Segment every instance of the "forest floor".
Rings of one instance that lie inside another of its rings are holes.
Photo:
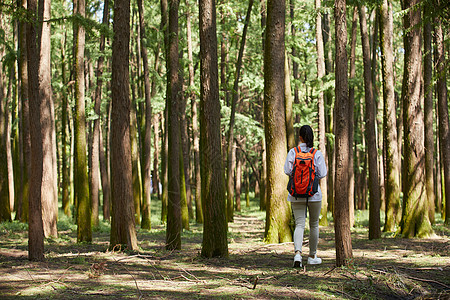
[[[27,260],[27,226],[16,222],[0,224],[0,299],[197,299],[450,299],[450,228],[444,226],[439,219],[434,229],[437,237],[429,239],[403,239],[386,233],[380,240],[368,240],[367,223],[367,212],[358,212],[355,227],[352,231],[353,260],[347,267],[335,268],[334,224],[321,228],[318,254],[323,260],[322,265],[308,265],[300,269],[293,269],[293,244],[263,244],[265,213],[252,206],[235,214],[234,223],[229,223],[229,259],[207,259],[200,257],[203,226],[194,224],[182,233],[182,251],[165,251],[165,225],[156,223],[150,231],[138,230],[138,238],[140,249],[139,253],[113,252],[108,251],[109,239],[108,227],[105,222],[93,235],[93,244],[76,244],[76,226],[66,221],[59,221],[59,238],[45,241],[45,262],[31,262]],[[305,231],[304,264],[308,248],[307,244],[308,230]]]

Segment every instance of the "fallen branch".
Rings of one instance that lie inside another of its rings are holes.
[[[138,299],[140,299],[144,296],[143,295],[139,288],[136,280],[134,276],[128,269],[125,265],[122,265],[123,267],[133,279],[135,283],[139,296]],[[120,261],[119,261],[113,256],[112,256],[114,260],[120,264],[121,264]]]
[[[446,289],[450,289],[450,286],[448,286],[445,284],[434,280],[418,278],[416,277],[410,276],[406,274],[400,274],[400,275],[410,279],[425,282],[434,283],[442,286],[446,288]],[[372,271],[384,274],[389,274],[388,272],[380,270],[375,269]]]
[[[330,270],[323,274],[323,276],[326,276],[327,275],[336,269],[336,266],[332,266],[334,267],[330,269]]]

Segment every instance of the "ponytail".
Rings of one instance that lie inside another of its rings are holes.
[[[313,147],[314,137],[313,131],[311,127],[308,125],[303,125],[300,129],[300,135],[307,146],[311,148]]]

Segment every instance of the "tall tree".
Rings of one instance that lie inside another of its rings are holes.
[[[75,24],[76,28],[75,51],[74,55],[75,61],[75,114],[75,118],[74,122],[75,128],[75,151],[76,155],[75,164],[75,194],[77,206],[77,242],[92,242],[91,215],[92,211],[89,190],[89,183],[87,170],[86,141],[85,95],[85,63],[84,59],[85,55],[85,29],[81,21],[86,16],[85,9],[85,0],[77,0],[75,16],[77,21]]]
[[[321,0],[315,0],[315,7],[317,12],[316,19],[316,40],[317,62],[317,77],[319,81],[318,109],[319,149],[325,158],[327,157],[326,146],[326,139],[325,112],[325,108],[323,86],[323,81],[325,74],[325,58],[323,38],[322,25]],[[322,216],[319,221],[322,226],[328,226],[327,215],[327,176],[320,181],[320,185],[322,193],[322,205],[321,214]]]
[[[437,76],[438,111],[439,117],[439,142],[442,150],[442,163],[444,170],[443,184],[445,187],[445,223],[450,225],[450,130],[448,108],[448,100],[447,87],[445,57],[445,45],[444,32],[441,21],[440,19],[436,19],[435,24],[435,61]]]
[[[366,108],[365,112],[366,116],[366,138],[368,142],[369,180],[369,192],[370,196],[369,215],[369,239],[376,239],[381,237],[380,222],[380,191],[378,173],[378,153],[377,148],[376,121],[376,114],[374,97],[373,92],[373,85],[371,68],[370,49],[370,45],[367,28],[366,10],[366,6],[359,6],[359,13],[362,43],[363,52],[364,74],[364,85]]]
[[[27,33],[26,28],[27,24],[22,19],[19,23],[19,70],[20,92],[21,116],[21,139],[22,143],[21,172],[22,176],[21,181],[22,195],[22,199],[19,200],[19,207],[16,215],[16,219],[19,219],[24,222],[28,222],[28,207],[30,175],[30,150],[31,144],[30,133],[29,110],[28,81],[27,49]],[[27,9],[27,0],[21,0],[21,6],[23,9]]]
[[[168,90],[167,98],[168,104],[168,115],[170,119],[168,123],[168,157],[167,163],[168,167],[168,201],[166,239],[166,249],[170,250],[177,249],[181,249],[181,232],[182,228],[181,217],[181,198],[180,191],[181,187],[180,164],[181,139],[180,135],[179,108],[181,82],[180,81],[179,67],[178,30],[178,18],[179,0],[169,0],[169,23],[168,32],[169,36],[168,51],[168,76],[167,80]]]
[[[98,153],[94,154],[96,146],[94,145],[92,152],[93,157],[98,156],[98,161],[100,169],[103,201],[103,217],[105,220],[109,220],[110,192],[109,173],[108,171],[106,157],[104,148],[100,121],[101,121],[101,115],[100,111],[102,99],[103,77],[102,79],[104,65],[106,37],[103,31],[100,38],[100,45],[99,50],[101,54],[97,62],[97,71],[96,75],[97,79],[95,94],[94,110],[98,117],[94,122],[94,136],[98,133]],[[109,5],[109,0],[105,0],[104,4],[102,22],[103,26],[109,27],[110,10]],[[98,178],[98,172],[97,175],[93,173],[92,176],[97,176]],[[92,165],[94,165],[94,161],[92,161]],[[95,143],[95,137],[93,143]]]
[[[353,159],[354,155],[353,147],[354,139],[354,117],[355,95],[355,86],[352,84],[350,84],[349,89],[349,136],[350,150],[349,154],[351,159],[349,161],[349,192],[350,226],[353,227],[354,225],[354,201],[355,197],[354,196],[355,176]],[[354,80],[356,73],[356,46],[358,18],[358,8],[356,5],[353,9],[353,12],[350,43],[349,81]]]
[[[67,89],[63,88],[62,94],[61,121],[61,142],[62,146],[61,161],[61,172],[62,180],[61,184],[62,194],[62,208],[66,216],[71,216],[70,199],[70,166],[69,161],[70,153],[68,153],[70,150],[68,138],[70,136],[68,133],[69,117],[69,113]],[[64,87],[67,83],[66,74],[66,56],[65,52],[66,40],[66,33],[61,40],[61,79]]]
[[[192,127],[192,131],[194,163],[195,202],[196,222],[199,223],[203,223],[203,216],[201,200],[201,184],[200,165],[199,150],[200,146],[199,141],[198,112],[198,105],[196,99],[195,91],[192,89],[190,89],[189,96],[191,100]],[[194,86],[194,74],[193,51],[192,41],[191,18],[191,9],[189,4],[189,0],[186,0],[187,41],[188,53],[189,86],[192,87]]]
[[[164,127],[162,148],[161,155],[161,168],[162,172],[161,176],[162,182],[162,200],[161,219],[164,223],[167,218],[168,194],[168,118],[168,109],[169,101],[166,100],[164,113],[163,120]],[[166,69],[169,69],[168,64],[169,59],[168,58],[169,41],[168,26],[168,0],[160,0],[161,12],[161,28],[164,34],[164,55],[166,63]],[[169,95],[169,85],[166,85],[166,95]],[[166,77],[166,83],[168,80]]]
[[[419,25],[421,21],[421,10],[418,6],[420,0],[403,0],[402,7],[406,12],[403,18],[403,24],[405,32],[404,37],[404,47],[405,51],[403,81],[402,89],[404,141],[404,161],[402,174],[403,182],[402,186],[403,190],[403,210],[401,224],[401,232],[404,237],[425,237],[431,234],[432,230],[428,215],[425,181],[424,124],[423,115],[421,105],[421,62],[422,58],[421,43],[421,29]]]
[[[266,218],[265,241],[268,243],[291,242],[292,238],[291,230],[289,226],[291,215],[289,206],[286,200],[287,196],[286,186],[288,178],[280,167],[285,162],[287,145],[285,123],[285,102],[284,95],[285,91],[284,86],[285,74],[285,0],[278,1],[270,0],[267,3],[267,17],[266,34],[264,52],[264,120],[267,166],[267,172],[266,199],[267,203]]]
[[[112,96],[111,121],[111,187],[112,205],[110,242],[110,246],[114,247],[118,244],[126,244],[129,249],[133,250],[137,249],[137,242],[134,215],[132,184],[131,148],[130,131],[130,111],[131,105],[129,89],[129,54],[130,32],[130,0],[116,0],[114,3],[114,18],[113,27],[114,37],[112,47],[112,76],[111,80]]]
[[[205,257],[228,257],[226,208],[225,195],[225,184],[223,178],[223,172],[221,146],[219,89],[218,76],[217,41],[216,24],[216,8],[214,0],[199,0],[200,54],[200,75],[201,79],[200,102],[200,133],[201,189],[204,222],[203,237],[201,255]]]
[[[144,75],[143,73],[144,81],[145,109],[145,129],[144,133],[143,156],[142,172],[143,174],[142,178],[143,184],[143,197],[142,220],[141,227],[144,229],[151,229],[151,195],[150,193],[151,187],[151,127],[152,119],[151,96],[148,61],[148,57],[146,43],[146,31],[144,19],[144,8],[142,0],[138,0],[139,21],[140,33],[140,49],[143,63]]]
[[[336,100],[335,107],[336,129],[335,127],[336,141],[335,157],[336,162],[335,181],[335,204],[334,208],[335,228],[336,266],[341,266],[349,264],[353,256],[350,231],[349,204],[348,197],[349,191],[348,180],[349,154],[349,128],[347,119],[349,107],[348,90],[348,64],[346,47],[347,43],[346,0],[335,0],[335,8],[334,12],[335,18],[335,44],[336,52],[335,56],[336,65],[335,94]]]
[[[7,110],[6,106],[8,102],[4,93],[4,88],[3,83],[6,82],[3,72],[3,68],[1,66],[0,71],[0,222],[5,221],[11,221],[11,212],[9,200],[9,183],[8,174],[7,153],[7,149],[6,145],[7,139],[7,115],[6,117]],[[0,57],[4,57],[4,47],[0,45]],[[3,30],[2,25],[2,17],[0,17],[0,30],[4,31]]]
[[[27,24],[27,56],[30,109],[30,136],[31,140],[30,155],[30,183],[29,206],[28,257],[31,260],[44,260],[44,236],[43,207],[42,202],[47,201],[46,197],[53,198],[53,193],[49,193],[48,190],[52,191],[52,187],[49,187],[49,181],[43,181],[44,175],[52,177],[52,173],[48,174],[51,169],[48,164],[49,150],[48,146],[50,127],[49,121],[44,122],[43,116],[46,116],[48,121],[49,111],[48,106],[44,104],[50,99],[41,97],[40,86],[39,73],[39,69],[41,62],[41,57],[40,53],[42,49],[38,46],[42,37],[42,33],[43,27],[43,15],[37,15],[37,0],[27,0],[27,11],[34,21]]]
[[[385,209],[385,224],[384,231],[393,231],[400,221],[401,217],[400,187],[399,156],[397,137],[397,125],[394,80],[393,34],[393,16],[392,3],[387,0],[383,0],[379,8],[380,12],[380,35],[381,57],[383,80],[383,120],[384,128],[383,132],[384,138],[386,178],[385,189],[386,208]]]
[[[240,72],[242,67],[242,63],[246,40],[247,32],[250,21],[250,17],[253,4],[253,0],[249,0],[241,42],[238,55],[238,59],[236,63],[235,75],[232,94],[231,112],[229,124],[229,129],[227,139],[227,209],[227,219],[229,222],[233,221],[234,201],[234,170],[233,166],[235,163],[235,154],[232,153],[236,151],[234,145],[234,131],[236,108],[239,96],[239,86]]]
[[[435,218],[435,204],[434,181],[434,153],[433,114],[433,87],[432,82],[433,70],[432,47],[432,28],[430,15],[431,9],[431,5],[424,5],[424,9],[423,13],[424,17],[423,32],[424,30],[424,67],[423,71],[424,89],[424,118],[425,156],[426,193],[427,193],[429,215],[430,221],[433,225]]]

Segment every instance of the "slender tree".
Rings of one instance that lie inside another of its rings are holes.
[[[189,96],[191,100],[192,128],[193,149],[194,161],[194,165],[195,201],[196,223],[203,223],[203,216],[201,200],[201,184],[200,165],[199,150],[200,146],[199,141],[198,113],[198,104],[196,100],[195,92],[192,88],[194,85],[194,75],[193,52],[192,40],[191,17],[191,13],[190,9],[189,0],[186,0],[186,4],[187,32],[188,61],[189,79],[189,85],[192,89],[189,89]]]
[[[348,89],[348,67],[346,47],[347,43],[346,0],[335,0],[335,8],[334,12],[335,18],[335,43],[336,51],[335,58],[336,64],[335,95],[336,99],[335,108],[336,127],[335,129],[336,137],[335,146],[336,165],[335,178],[335,204],[334,209],[335,229],[336,265],[341,266],[349,264],[353,256],[350,231],[349,205],[348,198],[349,191],[348,180],[349,154],[349,139],[348,112],[349,108]]]
[[[284,97],[285,93],[284,84],[285,77],[284,73],[285,69],[285,0],[277,1],[269,0],[267,3],[267,19],[264,58],[264,120],[267,166],[267,173],[266,198],[267,204],[266,219],[265,242],[270,243],[288,242],[292,241],[292,234],[289,225],[291,215],[288,202],[286,201],[287,195],[286,187],[287,183],[287,177],[280,166],[282,166],[286,157],[287,142],[285,124],[285,101]]]
[[[225,189],[225,184],[223,178],[223,172],[221,146],[219,89],[218,76],[217,42],[216,23],[216,8],[214,0],[199,0],[199,9],[200,49],[200,75],[201,79],[200,104],[200,133],[201,189],[204,222],[203,237],[201,255],[205,257],[228,257],[228,252]]]
[[[428,236],[433,232],[430,224],[427,206],[425,179],[424,127],[423,113],[421,107],[421,59],[422,55],[421,46],[421,30],[419,25],[421,21],[421,10],[418,6],[420,0],[406,0],[402,2],[402,8],[407,12],[403,18],[403,23],[405,32],[404,39],[404,47],[405,51],[403,81],[402,89],[404,141],[404,161],[402,173],[403,182],[402,186],[403,190],[403,210],[401,224],[401,232],[404,237],[424,237]]]
[[[431,7],[430,5],[424,5],[424,9],[423,13],[424,17],[423,27],[424,37],[424,65],[423,69],[424,91],[424,135],[425,139],[424,143],[425,149],[425,164],[426,186],[430,222],[433,224],[435,220],[435,204],[434,181],[434,145],[433,122],[433,87],[432,82],[433,70],[432,47],[432,30],[431,19],[429,19]]]
[[[394,81],[393,37],[393,18],[392,3],[387,0],[383,0],[379,8],[380,12],[380,35],[381,57],[383,80],[383,120],[384,128],[383,132],[384,138],[386,178],[385,189],[386,196],[385,223],[384,231],[388,232],[395,230],[395,226],[399,224],[401,217],[400,186],[400,176],[398,160],[399,156],[397,138],[397,125]]]
[[[168,170],[168,203],[167,218],[166,241],[166,249],[170,250],[177,249],[181,249],[181,232],[182,228],[181,217],[181,198],[180,191],[181,187],[180,164],[180,155],[181,147],[180,143],[179,102],[181,84],[179,74],[178,28],[178,18],[179,0],[169,0],[169,25],[168,32],[169,36],[168,51],[168,76],[167,80],[168,84],[168,92],[167,96],[168,106],[168,115],[170,119],[168,123],[168,158],[167,162]]]
[[[11,212],[9,200],[9,183],[8,174],[7,153],[7,149],[6,145],[7,139],[7,115],[6,117],[7,110],[6,106],[8,102],[4,94],[4,88],[3,83],[6,82],[3,72],[2,68],[0,68],[0,222],[5,221],[11,221]],[[4,57],[4,47],[0,45],[0,57]],[[2,26],[2,17],[0,17],[0,31]]]
[[[29,107],[28,84],[27,46],[27,39],[26,22],[20,19],[19,24],[19,70],[20,92],[21,118],[21,143],[22,147],[21,166],[21,179],[22,199],[19,200],[19,206],[17,211],[16,218],[24,222],[28,222],[28,209],[30,169],[30,149],[31,145],[30,134]],[[23,9],[27,9],[27,0],[21,0],[21,6]]]
[[[448,108],[448,98],[446,74],[445,45],[444,33],[440,19],[436,19],[435,24],[435,61],[437,77],[438,110],[439,118],[439,142],[442,150],[442,161],[444,177],[443,175],[443,184],[445,188],[445,223],[450,225],[450,130]]]
[[[151,98],[151,91],[149,75],[148,58],[146,43],[146,31],[144,17],[144,8],[142,0],[138,0],[139,21],[140,33],[140,49],[143,63],[144,75],[143,73],[144,81],[145,109],[145,129],[144,133],[143,156],[142,170],[143,176],[142,175],[143,187],[143,197],[142,220],[141,227],[144,229],[151,229],[151,196],[150,192],[151,188],[151,130],[152,119]]]
[[[130,110],[131,106],[129,88],[129,54],[130,32],[130,0],[116,0],[114,3],[114,18],[113,27],[114,37],[112,47],[112,71],[111,86],[112,90],[111,125],[111,195],[112,205],[110,243],[110,247],[114,248],[117,244],[125,244],[131,250],[137,249],[137,241],[135,228],[132,185],[131,145],[130,134]]]
[[[369,192],[370,196],[369,215],[369,239],[376,239],[381,237],[380,222],[380,191],[378,175],[378,160],[376,126],[376,116],[373,92],[373,85],[371,69],[370,48],[368,33],[367,29],[366,10],[365,6],[361,6],[359,9],[359,13],[361,33],[363,53],[364,71],[364,85],[366,108],[365,112],[366,118],[366,138],[368,142],[369,172]]]
[[[75,75],[75,118],[74,122],[75,128],[75,146],[76,160],[75,169],[76,179],[75,194],[77,206],[77,242],[89,242],[92,240],[91,217],[92,212],[91,201],[89,191],[89,183],[87,169],[86,125],[85,110],[85,63],[84,59],[85,55],[85,29],[80,20],[86,16],[85,9],[85,0],[77,0],[76,11],[76,17],[79,21],[75,24],[77,33],[75,43]]]
[[[321,0],[315,0],[315,7],[317,12],[316,19],[316,40],[317,62],[317,77],[319,81],[318,109],[319,149],[322,153],[323,157],[327,157],[326,146],[326,139],[325,112],[325,108],[323,86],[323,79],[325,75],[325,60],[322,26]],[[328,225],[327,216],[327,176],[320,181],[320,185],[322,193],[322,205],[320,223],[323,227]]]
[[[253,5],[254,0],[249,0],[240,46],[238,55],[238,59],[236,65],[235,75],[232,94],[231,111],[227,141],[227,211],[227,219],[229,222],[233,221],[234,201],[234,170],[233,166],[235,163],[235,147],[232,147],[235,145],[234,140],[234,131],[236,108],[239,96],[239,82],[242,65],[243,57],[245,46],[248,27],[250,22],[250,18],[251,12]]]

